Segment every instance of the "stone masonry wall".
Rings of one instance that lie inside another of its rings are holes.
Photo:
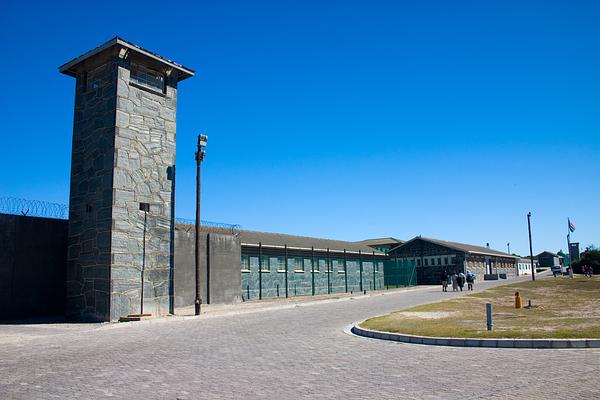
[[[113,206],[111,248],[112,253],[111,266],[111,321],[122,316],[140,312],[140,273],[142,264],[144,212],[139,210],[141,202],[150,203],[150,211],[147,216],[144,297],[144,312],[159,315],[169,313],[170,244],[171,238],[171,200],[172,182],[168,176],[168,170],[175,162],[176,107],[177,83],[168,81],[165,94],[142,88],[130,83],[130,72],[126,65],[120,65],[118,69],[113,190],[114,199]]]
[[[97,88],[86,88],[85,73],[77,75],[75,103],[72,153],[67,264],[67,292],[66,315],[71,319],[97,321],[105,321],[109,319],[110,265],[110,234],[112,214],[113,146],[116,97],[116,83],[117,65],[112,61],[108,61],[102,71],[100,83]]]

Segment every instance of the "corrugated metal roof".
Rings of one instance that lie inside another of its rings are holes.
[[[343,251],[344,249],[348,252],[356,252],[360,251],[365,254],[372,254],[373,252],[378,255],[384,255],[384,254],[364,244],[360,243],[310,237],[292,235],[276,233],[272,233],[241,230],[239,235],[242,245],[258,245],[259,241],[263,246],[275,246],[282,247],[286,245],[291,248],[311,249],[312,246],[317,250],[325,250],[329,248],[332,251]]]
[[[416,240],[423,240],[446,247],[465,252],[478,254],[500,256],[514,258],[519,258],[512,255],[504,252],[492,249],[486,247],[467,244],[436,239],[418,236],[392,249],[393,250],[397,249],[410,243]]]
[[[179,81],[195,75],[195,71],[175,62],[143,48],[132,43],[117,36],[108,41],[66,63],[59,67],[59,72],[72,76],[75,76],[75,67],[85,60],[93,56],[113,47],[113,46],[120,45],[126,48],[134,51],[145,56],[156,60],[168,65],[178,71],[180,75]]]
[[[386,238],[380,238],[368,239],[360,241],[355,242],[357,243],[364,244],[369,246],[384,245],[398,245],[404,243],[404,241],[392,237],[388,237]]]

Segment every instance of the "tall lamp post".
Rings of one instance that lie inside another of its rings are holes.
[[[201,222],[200,218],[201,180],[201,164],[205,156],[205,150],[207,142],[207,136],[199,133],[198,138],[197,151],[195,155],[197,167],[196,176],[196,209],[195,232],[195,315],[200,315],[201,308],[200,287],[200,228]]]
[[[535,268],[534,264],[532,248],[531,229],[530,220],[531,216],[531,212],[528,212],[527,216],[528,222],[528,223],[529,245],[530,249],[531,271],[532,269],[532,280],[535,281]]]

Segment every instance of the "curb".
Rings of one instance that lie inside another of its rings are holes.
[[[349,331],[356,335],[369,338],[414,344],[460,347],[508,348],[545,349],[566,349],[589,348],[600,348],[600,339],[490,339],[468,338],[454,338],[428,337],[376,331],[358,327],[355,323]]]

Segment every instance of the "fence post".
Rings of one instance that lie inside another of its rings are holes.
[[[493,325],[492,308],[492,303],[486,303],[486,312],[487,326],[487,330],[490,331],[493,329]]]
[[[314,259],[314,246],[311,246],[311,266],[312,264],[311,273],[311,282],[312,296],[316,295],[315,294],[315,278],[314,274],[315,270]]]
[[[376,275],[375,268],[376,264],[375,257],[375,253],[373,250],[373,256],[372,254],[373,260],[372,259],[373,273],[373,290],[376,290]]]
[[[344,268],[345,286],[345,291],[347,294],[348,290],[348,286],[347,269],[347,258],[346,249],[344,249]]]
[[[330,280],[330,252],[328,247],[327,249],[327,267],[326,265],[327,271],[327,293],[329,294],[331,293]]]
[[[262,244],[263,243],[259,242],[259,252],[258,250],[259,256],[259,261],[258,265],[259,269],[259,300],[262,300]]]
[[[360,277],[359,284],[361,293],[363,290],[363,265],[362,261],[361,250],[359,250],[359,273]]]
[[[288,254],[287,245],[286,243],[284,247],[285,251],[285,275],[285,295],[287,299],[289,297],[288,292]]]

